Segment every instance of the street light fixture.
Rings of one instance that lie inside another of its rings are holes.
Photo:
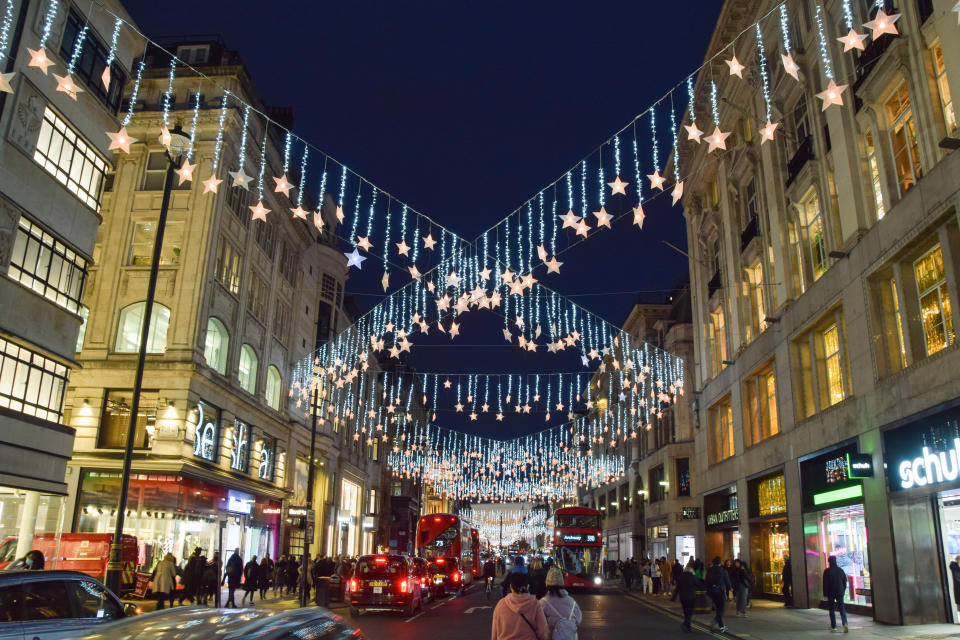
[[[187,157],[190,149],[191,139],[178,124],[170,132],[170,141],[165,150],[168,162],[160,211],[157,225],[143,318],[140,335],[138,360],[132,397],[130,416],[125,445],[120,493],[115,527],[106,574],[106,585],[114,592],[120,592],[123,565],[122,548],[122,538],[127,508],[127,501],[132,462],[133,446],[139,409],[148,339],[156,288],[161,253],[170,198],[175,174]]]

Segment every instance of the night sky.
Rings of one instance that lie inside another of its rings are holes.
[[[385,190],[469,240],[507,215],[576,163],[701,64],[722,3],[718,0],[579,2],[490,1],[484,2],[245,2],[241,0],[171,0],[161,3],[131,2],[127,7],[142,30],[151,37],[218,35],[242,56],[266,104],[294,107],[294,131]],[[629,217],[562,255],[562,272],[545,283],[618,326],[626,318],[638,295],[666,294],[687,272],[686,258],[662,243],[686,247],[682,214],[661,200],[648,208],[643,232],[630,225]],[[413,365],[423,371],[574,371],[582,368],[576,355],[526,354],[502,339],[503,320],[483,311],[467,314],[459,340],[414,340]],[[503,437],[544,427],[542,419],[496,424],[491,418],[463,425],[459,415],[441,414],[438,423]],[[347,288],[365,311],[382,299],[378,267],[352,276]]]

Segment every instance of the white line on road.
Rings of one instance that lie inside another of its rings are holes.
[[[435,609],[441,606],[454,599],[455,596],[451,596],[441,601],[437,604],[431,607],[431,609]]]
[[[419,613],[412,617],[405,620],[405,622],[409,622],[421,616],[427,611],[421,609],[420,613]]]

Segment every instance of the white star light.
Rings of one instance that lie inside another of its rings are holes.
[[[683,192],[683,181],[678,181],[675,185],[672,194],[672,204],[676,205],[678,201],[682,198]]]
[[[606,211],[604,206],[601,206],[600,210],[592,213],[597,219],[597,228],[604,226],[611,229],[610,221],[612,220],[612,216]]]
[[[224,180],[217,178],[216,174],[211,174],[206,180],[202,182],[204,186],[203,194],[212,193],[217,194],[219,186]]]
[[[75,101],[77,100],[77,94],[84,90],[78,87],[71,77],[69,73],[68,73],[62,76],[55,74],[52,75],[57,79],[57,84],[56,91],[66,93],[69,97]]]
[[[881,8],[877,13],[874,19],[868,22],[864,23],[865,27],[872,30],[872,38],[875,40],[883,34],[897,35],[898,31],[894,23],[900,18],[900,14],[886,14]]]
[[[266,217],[270,210],[263,205],[262,201],[258,201],[256,205],[248,207],[252,210],[252,220],[257,220],[266,221]]]
[[[29,53],[30,53],[31,57],[28,63],[28,67],[38,67],[45,76],[48,72],[48,68],[54,64],[47,56],[44,48],[42,48],[35,50],[27,48]]]
[[[626,195],[625,191],[626,187],[629,183],[621,180],[619,176],[616,176],[614,181],[607,184],[612,190],[612,195],[620,194],[622,195]]]
[[[251,177],[246,174],[241,166],[237,171],[228,171],[229,175],[233,178],[232,187],[240,187],[248,191],[249,191],[249,185],[251,181]]]
[[[761,130],[761,134],[762,138],[761,143],[762,144],[768,141],[772,141],[774,138],[775,131],[779,125],[779,123],[774,123],[768,120],[765,126]]]
[[[799,72],[799,66],[794,60],[790,54],[782,54],[782,60],[785,71],[795,79],[795,80],[799,81],[798,70]]]
[[[273,176],[273,180],[275,181],[275,186],[274,193],[282,192],[286,196],[289,198],[290,194],[290,189],[295,186],[288,181],[285,174],[280,177]]]
[[[0,73],[0,92],[13,93],[13,89],[10,82],[14,76],[16,72],[11,72],[7,73]]]
[[[688,140],[692,141],[698,144],[702,141],[700,139],[704,132],[698,128],[695,122],[694,122],[689,125],[684,125],[684,127],[687,131],[688,135]]]
[[[731,132],[724,132],[720,130],[718,126],[715,126],[715,130],[705,140],[709,143],[708,152],[711,152],[717,149],[726,150],[725,142],[727,137],[731,136]]]
[[[866,34],[860,34],[851,28],[846,36],[838,37],[837,40],[844,44],[843,52],[847,52],[853,49],[857,49],[862,51],[865,49],[864,40],[869,36]]]
[[[138,140],[128,135],[125,127],[121,127],[117,133],[105,132],[111,141],[107,150],[114,150],[118,149],[125,153],[129,153],[131,144],[136,142]]]
[[[633,223],[638,226],[642,229],[645,217],[646,217],[641,204],[637,204],[639,205],[633,209],[634,216]]]
[[[360,255],[359,250],[355,248],[352,253],[346,253],[342,254],[347,258],[347,267],[355,266],[359,270],[363,269],[362,268],[361,264],[366,258]]]
[[[576,229],[577,225],[581,218],[581,217],[575,214],[571,208],[564,216],[559,216],[563,221],[562,229],[573,227],[572,228]]]
[[[822,107],[822,111],[826,111],[826,109],[832,105],[843,106],[842,92],[847,88],[847,85],[837,85],[834,80],[831,79],[827,88],[823,91],[815,95],[823,101]]]
[[[191,165],[188,159],[185,158],[181,167],[176,172],[179,178],[178,186],[187,181],[192,181],[193,177],[193,171],[196,167],[196,165]]]
[[[745,68],[737,59],[736,54],[730,59],[725,61],[729,68],[729,73],[731,76],[735,75],[741,79],[743,79],[742,73]]]
[[[651,188],[657,188],[663,191],[663,186],[665,179],[660,174],[659,170],[657,170],[652,174],[648,174],[647,176],[651,183]]]

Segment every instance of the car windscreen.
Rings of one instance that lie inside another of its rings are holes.
[[[361,558],[357,565],[357,575],[362,578],[370,576],[398,576],[404,574],[408,568],[405,560],[400,558],[372,558]]]

